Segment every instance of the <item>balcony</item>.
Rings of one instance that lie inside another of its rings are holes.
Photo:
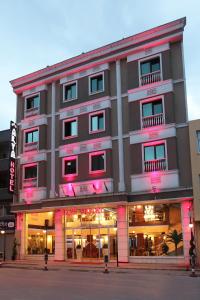
[[[36,115],[40,114],[39,113],[39,107],[36,107],[32,108],[25,110],[24,115],[26,117],[30,117]]]
[[[140,79],[141,85],[142,86],[150,84],[161,81],[161,72],[159,69],[158,71],[152,72],[147,74],[141,75]]]
[[[144,172],[148,172],[161,171],[165,171],[167,168],[166,158],[162,158],[164,159],[158,159],[147,161],[144,162]]]
[[[31,142],[33,143],[28,143],[24,144],[24,152],[36,150],[38,150],[38,142]]]
[[[37,178],[30,178],[28,179],[24,179],[23,182],[23,188],[36,187],[37,187]]]
[[[142,117],[142,128],[146,128],[154,126],[158,126],[164,124],[164,117],[163,113],[159,113],[161,114],[151,115],[153,116]]]

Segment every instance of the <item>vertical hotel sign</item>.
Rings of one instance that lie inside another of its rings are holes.
[[[10,123],[10,153],[9,170],[9,191],[10,193],[14,193],[15,185],[15,180],[16,162],[16,154],[17,136],[17,125],[12,120]]]

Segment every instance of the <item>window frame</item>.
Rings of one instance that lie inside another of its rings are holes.
[[[145,161],[144,152],[144,148],[150,146],[157,146],[163,144],[164,144],[165,155],[166,165],[166,169],[165,171],[169,170],[168,169],[168,158],[167,145],[167,141],[165,140],[160,140],[158,141],[158,140],[156,141],[145,143],[142,144],[142,171],[145,175],[146,174],[145,169],[144,163]],[[158,172],[160,171],[155,171]]]
[[[72,155],[74,156],[65,157],[63,158],[62,163],[62,177],[64,178],[69,177],[67,178],[72,177],[78,176],[79,172],[78,171],[78,156],[76,155]],[[65,174],[65,161],[69,161],[72,160],[76,160],[76,173],[72,174]]]
[[[23,144],[23,148],[28,145],[35,144],[39,145],[39,141],[40,134],[39,127],[35,127],[33,128],[25,129],[23,134],[24,134]],[[26,134],[33,131],[37,131],[36,130],[38,131],[38,141],[36,142],[34,142],[26,143]]]
[[[143,63],[143,62],[151,60],[158,57],[160,58],[160,76],[161,80],[159,81],[163,81],[163,75],[162,60],[162,51],[161,53],[157,53],[157,54],[145,57],[138,60],[138,69],[139,81],[139,85],[140,87],[144,87],[146,85],[141,85],[141,63]],[[151,84],[155,84],[156,82],[155,83],[151,83]]]
[[[78,80],[74,80],[63,84],[63,101],[64,103],[76,100],[78,99]],[[76,84],[76,97],[67,99],[65,99],[65,87],[67,86],[74,85],[72,84]]]
[[[198,132],[200,136],[200,130],[196,130],[196,141],[197,149],[197,153],[200,153],[200,139],[198,139]]]
[[[103,132],[106,130],[105,127],[105,110],[102,110],[98,111],[89,113],[89,134],[93,134]],[[103,123],[103,127],[105,128],[101,129],[92,131],[91,129],[92,121],[91,122],[92,117],[98,115],[102,114],[103,112],[103,120],[104,118]]]
[[[143,124],[142,121],[143,117],[143,113],[142,108],[144,103],[145,104],[151,102],[158,101],[156,100],[160,100],[162,101],[163,115],[163,123],[162,125],[158,125],[158,126],[162,126],[164,123],[165,125],[165,106],[164,95],[160,95],[160,96],[153,97],[143,100],[140,101],[140,121],[141,129],[145,129],[147,128],[143,128]],[[154,127],[156,127],[155,125]]]
[[[74,138],[78,137],[78,117],[75,117],[71,118],[63,120],[63,135],[62,133],[63,140],[73,139]],[[72,121],[76,121],[77,123],[77,134],[75,135],[66,137],[65,134],[65,123],[70,122]]]
[[[89,153],[89,174],[98,174],[105,173],[106,171],[106,151],[97,151]],[[98,170],[92,171],[92,157],[95,156],[101,155],[103,154],[104,156],[104,169],[102,170]]]
[[[31,178],[30,179],[30,180],[32,179],[36,179],[34,178],[38,179],[36,181],[36,187],[38,187],[39,178],[38,177],[39,172],[38,171],[39,171],[38,168],[39,170],[38,166],[38,162],[34,163],[28,164],[23,165],[23,169],[22,174],[23,172],[23,177],[22,177],[23,179],[22,186],[25,184],[23,183],[29,180],[29,179],[25,179],[25,168],[30,167],[36,166],[37,167],[37,177]]]
[[[88,91],[89,95],[93,95],[104,92],[105,90],[105,83],[104,72],[101,72],[93,74],[88,77],[89,83],[88,85],[89,89]],[[102,86],[102,90],[94,91],[96,92],[91,92],[91,80],[92,78],[100,76],[101,75],[102,75],[102,79],[103,83]]]
[[[37,107],[39,111],[40,109],[40,100],[41,102],[40,96],[40,92],[36,92],[38,93],[31,94],[25,97],[25,101],[24,104],[25,102],[24,112],[29,112],[33,109],[37,109]],[[27,109],[27,100],[30,98],[36,97],[34,96],[39,96],[38,106],[33,108]]]

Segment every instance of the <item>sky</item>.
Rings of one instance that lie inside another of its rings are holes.
[[[15,121],[16,109],[16,97],[12,90],[9,81],[32,72],[66,59],[129,36],[185,16],[187,17],[187,23],[184,34],[184,48],[185,66],[187,85],[187,96],[189,116],[190,120],[200,118],[199,98],[200,96],[200,79],[199,75],[200,65],[199,53],[200,43],[200,0],[169,0],[165,1],[149,0],[58,0],[0,0],[0,105],[0,131],[9,128],[10,119]]]

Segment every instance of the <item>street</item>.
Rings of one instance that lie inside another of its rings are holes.
[[[200,300],[200,277],[196,278],[189,277],[189,272],[174,271],[130,270],[119,270],[118,272],[111,270],[110,274],[104,274],[101,269],[88,271],[80,268],[70,268],[72,269],[62,268],[52,269],[48,271],[7,268],[0,268],[0,300],[43,300],[47,299],[50,300],[88,300],[92,299],[99,300],[130,300],[180,300]]]

